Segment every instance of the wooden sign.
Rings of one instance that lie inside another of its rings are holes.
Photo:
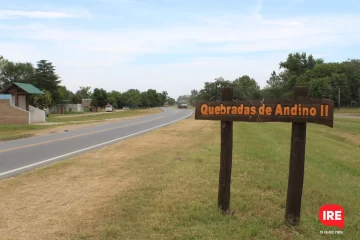
[[[219,208],[224,212],[229,211],[230,201],[230,191],[232,160],[233,136],[233,121],[258,122],[292,122],[290,160],[285,215],[286,222],[293,226],[299,224],[304,174],[306,135],[306,128],[307,122],[325,125],[333,128],[334,110],[334,104],[332,100],[324,99],[308,99],[308,88],[304,87],[296,87],[294,90],[294,100],[278,100],[280,99],[261,101],[232,101],[233,95],[233,88],[222,88],[222,99],[218,102],[199,102],[196,104],[195,115],[196,120],[221,120],[221,143],[218,203]]]
[[[249,122],[307,122],[325,125],[333,128],[333,117],[334,113],[333,111],[334,105],[332,100],[320,99],[309,99],[287,100],[274,100],[258,101],[235,101],[213,102],[199,102],[196,104],[195,119],[202,120],[242,121]]]

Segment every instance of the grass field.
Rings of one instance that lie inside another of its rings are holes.
[[[92,113],[93,112],[66,112],[63,114],[56,114],[58,113],[54,114],[50,114],[53,115],[80,115]]]
[[[59,122],[80,121],[89,121],[100,120],[118,118],[128,117],[132,117],[147,114],[159,113],[163,111],[159,108],[154,108],[150,109],[144,109],[132,110],[128,110],[121,112],[115,112],[107,113],[105,112],[101,114],[90,115],[69,117],[64,118],[61,114],[54,115],[50,115],[47,119],[48,122]]]
[[[360,108],[343,108],[337,109],[339,108],[334,108],[334,112],[338,114],[345,114],[360,115]]]
[[[34,133],[40,130],[51,128],[53,126],[37,125],[29,125],[15,124],[11,124],[3,125],[5,124],[0,124],[0,141],[11,140],[22,138],[30,137],[34,135]]]
[[[87,124],[91,121],[100,122],[106,119],[111,119],[133,117],[138,117],[149,114],[160,113],[162,110],[158,108],[154,108],[152,109],[130,110],[123,112],[106,113],[95,115],[69,117],[63,118],[64,114],[51,115],[47,118],[47,122],[61,123],[61,127],[62,126],[66,126],[83,124]],[[60,125],[33,125],[35,124],[27,125],[10,124],[4,125],[0,125],[0,141],[12,140],[22,138],[32,137],[33,136],[40,131],[50,129],[58,128]]]
[[[232,216],[223,216],[217,209],[217,197],[220,144],[220,123],[215,121],[198,121],[188,119],[180,122],[137,137],[42,168],[15,178],[0,181],[0,236],[8,236],[4,239],[222,239],[360,239],[360,205],[359,201],[360,173],[360,121],[351,119],[336,119],[334,129],[313,124],[308,124],[305,175],[300,226],[295,228],[284,227],[283,221],[285,206],[289,160],[291,125],[283,123],[234,123],[234,144],[231,195],[231,207],[236,213]],[[336,228],[322,226],[317,217],[319,206],[330,203],[341,204],[345,210],[345,222],[344,235],[336,236],[320,235],[319,230],[337,230]]]

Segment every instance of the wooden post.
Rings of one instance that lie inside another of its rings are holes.
[[[27,94],[25,95],[26,99],[26,110],[29,111],[29,95]]]
[[[15,102],[15,106],[18,107],[19,107],[18,94],[18,90],[16,87],[16,91]]]
[[[305,156],[306,134],[306,123],[293,122],[292,125],[291,141],[290,160],[288,183],[287,197],[286,202],[285,219],[286,223],[292,226],[298,225],[300,220],[301,203],[302,195],[304,172]],[[308,97],[308,89],[305,87],[296,87],[294,90],[294,99],[301,98],[301,97],[306,98]]]
[[[230,204],[230,187],[231,181],[232,159],[233,137],[233,121],[221,121],[221,143],[220,166],[219,178],[218,201],[218,205],[220,209],[224,212],[228,211]],[[233,97],[233,88],[223,88],[222,91],[222,101],[232,101]]]

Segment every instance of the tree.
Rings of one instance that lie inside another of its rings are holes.
[[[139,107],[141,98],[140,91],[136,89],[130,89],[124,93],[123,94],[124,99],[127,106],[134,109]]]
[[[102,89],[95,88],[93,93],[92,95],[92,99],[96,99],[96,101],[99,107],[103,108],[108,102],[108,98],[107,93],[104,89],[100,88]]]
[[[35,106],[36,107],[40,109],[44,109],[50,107],[52,102],[52,97],[50,92],[44,89],[42,91],[46,94],[41,95],[37,95],[33,96],[33,102]]]
[[[193,89],[192,91],[191,89],[191,93],[190,96],[188,100],[190,105],[194,106],[196,102],[196,100],[198,96],[199,92],[197,90]]]
[[[0,69],[2,69],[2,67],[6,64],[7,60],[1,55],[0,56]]]
[[[152,89],[148,89],[146,93],[147,93],[147,97],[150,102],[150,107],[157,107],[162,106],[164,102],[162,102],[162,96],[159,94],[158,94],[156,90]]]
[[[171,106],[172,106],[176,104],[176,102],[174,98],[168,97],[167,101],[170,107]]]
[[[76,104],[80,104],[82,103],[82,99],[90,99],[92,95],[91,88],[90,86],[85,87],[81,86],[80,85],[80,89],[76,91],[74,95],[73,94],[72,102]]]
[[[350,89],[350,94],[349,98],[354,101],[360,97],[358,91],[359,86],[360,88],[360,60],[352,59],[342,63],[342,68],[347,77],[348,81],[349,91]]]
[[[245,75],[239,78],[238,78],[233,81],[234,93],[234,99],[243,100],[259,99],[260,97],[260,88],[255,79],[248,77],[250,76]]]
[[[120,92],[116,91],[112,91],[108,93],[108,98],[109,103],[113,105],[114,108],[123,108],[126,104],[124,100],[124,98],[122,94]],[[114,99],[115,101],[112,103],[112,102]]]
[[[280,62],[279,67],[284,69],[288,72],[297,76],[299,76],[304,73],[308,70],[310,70],[314,68],[316,64],[322,64],[324,61],[321,59],[314,59],[314,58],[310,53],[309,57],[305,52],[301,54],[299,53],[290,53],[287,58],[285,62]]]
[[[92,94],[91,89],[91,87],[89,86],[85,86],[87,87],[80,86],[80,89],[75,93],[81,97],[81,99],[90,99]]]
[[[162,91],[161,95],[160,93],[161,104],[163,104],[167,101],[168,95],[167,91]]]
[[[4,67],[7,63],[7,61],[1,54],[0,57],[0,90],[2,90],[2,88],[6,85],[4,77],[3,78]]]
[[[280,98],[283,96],[285,85],[283,80],[281,79],[279,75],[278,76],[274,70],[271,74],[270,78],[266,81],[267,85],[263,92],[263,96],[264,98],[266,94],[266,98]]]
[[[91,103],[91,105],[95,110],[96,112],[97,110],[97,109],[99,106],[98,102],[96,98],[93,98],[91,101],[90,105]]]
[[[59,86],[57,90],[58,90],[59,99],[62,100],[67,100],[71,102],[74,96],[74,93],[67,89],[66,86]]]
[[[326,77],[322,78],[315,78],[310,81],[309,87],[310,97],[317,98],[331,98],[332,96],[332,88],[330,83],[330,79],[329,77]]]
[[[274,80],[278,84],[273,85],[276,87],[273,92],[277,95],[283,95],[280,97],[292,98],[293,92],[294,87],[298,85],[297,83],[300,76],[302,76],[308,71],[313,69],[318,64],[322,64],[324,61],[321,59],[316,59],[310,54],[308,57],[306,53],[299,54],[301,53],[290,53],[287,58],[285,62],[280,62],[279,68],[284,70],[275,78],[269,79],[269,82],[273,82],[270,80]]]
[[[48,60],[40,60],[37,64],[37,68],[35,69],[35,73],[32,78],[32,82],[37,88],[44,89],[50,92],[52,97],[52,104],[55,104],[59,102],[60,98],[58,90],[59,85],[61,82],[60,78],[55,72],[55,67],[51,64],[53,63],[46,61]]]
[[[231,87],[233,86],[232,82],[228,80],[224,80],[224,78],[220,77],[215,79],[215,82],[205,82],[205,84],[204,88],[200,90],[198,95],[197,99],[202,100],[208,101],[209,100],[213,100],[220,99],[221,95],[221,88],[227,87]]]
[[[342,102],[345,103],[350,103],[351,101],[351,97],[350,88],[348,84],[348,79],[345,73],[337,74],[339,73],[332,73],[329,78],[330,83],[332,90],[332,94],[331,99],[332,99],[336,102],[334,103],[338,103],[339,98],[338,93],[340,88],[340,97]]]
[[[183,101],[184,103],[184,101],[188,103],[190,99],[191,95],[180,95],[179,97],[178,95],[177,102]]]
[[[151,102],[147,93],[148,92],[142,92],[140,95],[140,103],[139,105],[144,108],[147,108],[151,106]]]
[[[0,87],[2,88],[9,84],[13,82],[16,82],[31,83],[32,76],[34,75],[34,68],[32,64],[30,63],[16,63],[6,60],[1,56],[0,57]]]

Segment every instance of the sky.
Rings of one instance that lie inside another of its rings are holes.
[[[30,62],[34,64],[41,59],[50,60],[56,67],[56,71],[62,80],[62,84],[74,92],[82,86],[88,86],[123,92],[129,89],[134,88],[144,91],[150,88],[159,91],[167,91],[170,96],[176,98],[180,95],[189,94],[192,89],[200,90],[206,81],[214,81],[215,78],[222,77],[227,80],[233,80],[244,75],[248,75],[256,80],[260,86],[264,88],[272,70],[279,71],[279,62],[284,61],[289,53],[304,52],[311,54],[316,58],[322,58],[327,62],[344,61],[350,58],[360,58],[360,0],[286,0],[223,0],[84,0],[0,0],[0,55],[7,59],[17,62]]]

